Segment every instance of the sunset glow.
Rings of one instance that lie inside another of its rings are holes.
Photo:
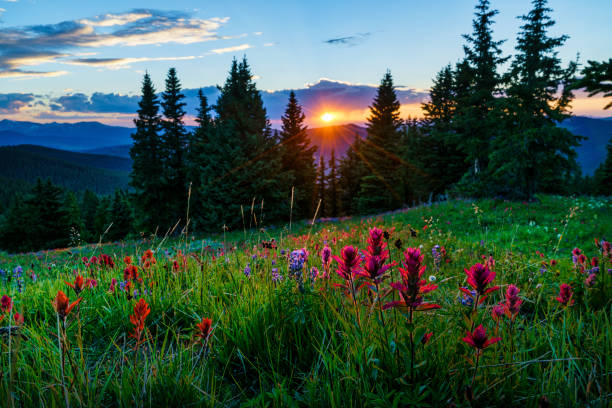
[[[321,116],[321,120],[324,122],[328,123],[334,120],[335,116],[334,114],[327,112]]]

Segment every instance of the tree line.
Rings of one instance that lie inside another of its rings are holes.
[[[428,100],[422,104],[424,118],[403,120],[391,72],[385,72],[367,116],[367,137],[357,136],[344,157],[326,160],[309,139],[303,110],[293,91],[289,96],[280,131],[273,130],[246,58],[233,61],[217,100],[212,106],[200,90],[195,130],[189,132],[185,125],[185,104],[181,84],[174,67],[168,71],[163,92],[159,96],[148,73],[144,75],[131,152],[133,163],[129,193],[117,193],[113,199],[120,201],[123,211],[112,208],[106,216],[98,214],[98,227],[114,222],[110,229],[120,238],[128,233],[165,235],[186,230],[199,232],[265,226],[292,220],[383,212],[421,201],[454,196],[532,200],[537,193],[573,194],[578,193],[610,194],[612,183],[612,142],[608,146],[608,157],[588,183],[581,175],[575,150],[582,138],[557,125],[570,116],[574,89],[584,87],[592,94],[610,95],[609,83],[612,79],[612,62],[589,62],[577,81],[578,61],[563,66],[557,52],[568,36],[553,37],[548,32],[554,24],[546,0],[533,0],[531,10],[523,17],[513,56],[504,56],[501,47],[504,42],[493,37],[495,11],[487,0],[479,0],[475,8],[472,33],[464,35],[464,55],[457,63],[444,66],[434,77]],[[12,209],[4,221],[3,231],[20,224],[19,210]],[[95,220],[81,208],[81,228],[85,231]],[[40,198],[48,184],[38,183],[32,195]],[[108,198],[100,200],[101,212],[112,207]],[[70,226],[68,221],[56,228],[64,235]],[[32,212],[43,211],[31,198]],[[57,215],[54,220],[71,218]],[[38,241],[29,247],[44,245]]]

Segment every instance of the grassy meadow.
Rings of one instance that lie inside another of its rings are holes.
[[[222,232],[206,238],[184,234],[15,255],[0,254],[0,293],[3,318],[0,322],[0,405],[8,407],[31,406],[382,406],[573,406],[606,407],[611,405],[612,337],[610,328],[612,255],[603,241],[612,237],[612,199],[541,197],[534,203],[495,201],[451,201],[372,217],[323,220],[311,226],[304,221],[277,227],[256,224],[260,217],[246,217],[244,230]],[[381,229],[379,277],[364,277],[373,241],[370,230]],[[466,279],[477,263],[486,273],[478,289]],[[347,245],[361,251],[349,267]],[[410,303],[398,294],[416,290]],[[349,270],[344,277],[336,271],[344,264]],[[327,244],[333,257],[326,258]]]

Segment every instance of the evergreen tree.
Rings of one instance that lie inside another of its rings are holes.
[[[366,168],[363,162],[363,155],[362,151],[364,143],[359,134],[356,134],[353,142],[347,151],[346,155],[341,161],[339,169],[340,205],[341,213],[346,215],[358,213],[358,194],[361,188],[361,182],[366,173]]]
[[[581,71],[583,77],[574,84],[571,88],[586,88],[586,91],[589,92],[589,97],[602,93],[604,97],[612,97],[612,57],[606,62],[588,61],[588,65]],[[612,100],[603,108],[608,109],[612,107]]]
[[[316,204],[314,197],[314,188],[316,176],[316,169],[314,155],[317,150],[317,146],[312,146],[310,139],[306,131],[305,116],[296,98],[295,93],[291,91],[289,97],[288,105],[282,118],[282,129],[280,133],[280,140],[282,147],[282,172],[287,175],[295,189],[294,196],[294,213],[299,217],[312,217]]]
[[[599,166],[594,175],[594,189],[596,194],[609,196],[612,195],[612,140],[610,140],[607,146],[607,151],[606,160]]]
[[[319,165],[317,169],[316,187],[317,197],[317,203],[319,206],[318,217],[324,217],[328,215],[328,210],[326,205],[327,187],[328,187],[326,169],[324,157],[321,155],[319,158]]]
[[[17,202],[10,208],[0,229],[0,247],[9,251],[27,251],[51,248],[58,248],[67,246],[70,241],[71,223],[70,214],[66,208],[66,198],[62,189],[48,181],[38,179],[31,192],[24,197],[22,201]]]
[[[96,210],[99,202],[98,196],[93,192],[87,188],[82,197],[81,204],[81,217],[83,225],[83,230],[81,234],[82,239],[86,242],[92,242],[96,240],[94,229],[94,223]]]
[[[109,239],[109,233],[113,226],[111,225],[112,221],[111,206],[112,202],[109,196],[102,196],[99,201],[94,218],[94,226],[95,240],[99,241],[100,239],[107,240]]]
[[[517,39],[516,54],[512,62],[508,78],[507,97],[504,102],[504,110],[509,113],[505,119],[504,127],[509,133],[499,140],[491,157],[492,167],[496,181],[491,185],[496,187],[498,194],[531,199],[537,191],[548,192],[561,192],[578,171],[575,148],[582,138],[573,134],[568,130],[557,125],[570,115],[568,108],[573,96],[569,86],[572,81],[576,68],[576,62],[571,62],[567,68],[563,68],[556,49],[564,44],[568,36],[550,37],[546,31],[555,24],[549,15],[552,10],[546,7],[547,0],[533,0],[533,10],[520,18],[525,22]]]
[[[145,232],[154,232],[160,224],[163,210],[162,196],[160,192],[163,167],[162,161],[161,142],[159,134],[161,127],[161,118],[159,114],[159,102],[148,72],[144,77],[142,85],[142,95],[139,103],[138,116],[134,121],[137,130],[132,134],[133,144],[130,150],[130,155],[133,160],[130,185],[133,189],[133,197],[138,227]],[[94,229],[93,237],[97,240],[100,232]],[[88,224],[88,228],[93,228],[93,224]],[[91,221],[88,217],[87,224]]]
[[[455,127],[461,132],[455,133],[458,137],[453,144],[462,148],[465,153],[467,161],[471,164],[471,172],[465,175],[464,181],[473,185],[477,192],[482,193],[482,183],[487,174],[488,158],[495,138],[499,131],[499,118],[498,99],[496,95],[500,92],[501,78],[498,72],[498,66],[506,61],[509,57],[502,57],[501,45],[505,41],[494,41],[492,27],[494,23],[493,17],[498,14],[497,10],[490,9],[489,0],[479,0],[475,8],[475,17],[472,24],[473,28],[472,34],[463,36],[467,42],[464,46],[465,60],[458,65],[456,84],[456,102]]]
[[[326,201],[329,215],[336,218],[339,214],[340,197],[339,196],[339,178],[337,161],[335,156],[335,152],[332,148],[331,155],[329,162],[329,173],[327,183],[328,184]]]
[[[161,190],[162,194],[162,200],[166,207],[162,216],[163,223],[166,228],[171,227],[180,220],[185,221],[187,206],[187,191],[188,187],[187,176],[187,160],[188,134],[185,128],[183,120],[185,113],[184,108],[186,104],[183,102],[184,96],[181,91],[181,86],[175,68],[170,68],[167,75],[161,104],[164,118],[162,122],[163,133],[161,137],[162,145],[162,161],[164,165]]]
[[[413,153],[405,159],[408,163],[419,164],[421,172],[425,175],[424,180],[425,188],[413,184],[412,188],[420,190],[419,193],[430,192],[437,195],[442,193],[452,185],[457,182],[468,169],[466,165],[466,156],[461,150],[459,132],[454,122],[457,105],[458,85],[455,80],[459,78],[449,64],[437,74],[429,93],[429,101],[421,105],[424,115],[423,127],[419,127],[417,122],[408,125],[408,130],[411,134],[411,140],[406,144]],[[414,170],[410,168],[410,173],[414,174]]]
[[[391,73],[387,71],[380,83],[376,96],[370,109],[370,115],[367,120],[367,137],[362,148],[363,160],[368,172],[361,181],[361,186],[358,196],[358,208],[360,213],[392,209],[401,206],[403,196],[401,174],[401,159],[397,154],[401,134],[400,129],[402,125],[399,115],[400,104],[396,94]]]
[[[116,190],[112,201],[110,219],[112,225],[108,232],[107,236],[109,240],[119,240],[124,238],[131,233],[133,220],[131,207],[126,193],[121,190]]]
[[[78,199],[74,192],[69,191],[64,194],[64,202],[63,204],[66,211],[66,222],[68,223],[70,230],[70,236],[71,242],[68,244],[75,245],[79,245],[82,238],[83,224],[81,214],[81,210]]]
[[[224,225],[231,227],[242,227],[241,206],[250,207],[254,199],[256,203],[264,203],[264,220],[258,219],[258,225],[267,220],[273,221],[289,215],[290,188],[282,171],[280,151],[277,139],[271,130],[261,95],[252,79],[252,75],[245,57],[240,63],[234,60],[228,77],[215,106],[216,113],[215,128],[211,143],[206,144],[200,177],[202,188],[201,194],[203,211],[206,215],[204,228],[218,230]]]
[[[198,125],[196,129],[190,133],[188,156],[188,171],[187,173],[188,183],[191,183],[191,194],[189,206],[190,214],[190,230],[202,224],[203,220],[206,215],[202,210],[200,193],[202,189],[200,175],[206,159],[205,153],[206,145],[211,142],[214,131],[214,122],[211,116],[211,109],[206,98],[201,89],[198,92],[199,105],[196,120]]]

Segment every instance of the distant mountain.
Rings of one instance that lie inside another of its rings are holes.
[[[74,151],[79,151],[108,146],[127,144],[131,143],[131,134],[134,129],[123,127],[105,125],[98,122],[58,123],[41,123],[14,121],[5,119],[0,121],[0,146],[17,145],[37,145],[59,149]]]
[[[2,120],[0,124],[0,146],[19,145],[25,144],[36,145],[65,150],[129,158],[129,150],[132,142],[131,138],[132,128],[105,125],[97,122],[81,122],[72,124],[58,123],[43,124],[39,123]],[[590,118],[577,116],[563,122],[562,126],[577,134],[588,137],[577,150],[578,160],[585,174],[592,175],[594,171],[605,159],[606,145],[612,134],[612,118]],[[329,158],[333,148],[337,157],[343,157],[356,135],[364,138],[367,132],[364,127],[353,124],[348,124],[308,129],[308,133],[314,145],[318,146],[324,157]]]
[[[561,126],[568,129],[573,133],[588,138],[580,143],[582,144],[577,149],[578,161],[582,168],[584,174],[592,175],[597,168],[606,159],[606,147],[608,142],[612,137],[612,117],[608,118],[592,118],[577,116],[568,119],[563,122]]]
[[[38,146],[25,145],[0,147],[0,189],[5,195],[9,191],[20,191],[16,188],[20,183],[29,184],[35,182],[37,178],[50,179],[54,183],[73,191],[82,191],[89,189],[100,194],[110,194],[118,188],[128,189],[129,174],[131,167],[131,160],[118,157],[88,154],[65,151]]]

